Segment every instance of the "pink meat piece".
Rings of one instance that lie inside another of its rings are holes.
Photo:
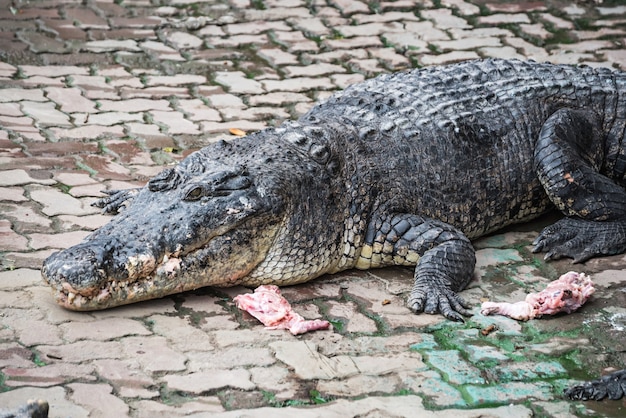
[[[545,315],[551,315],[562,312],[570,313],[582,306],[595,291],[594,285],[590,278],[583,273],[572,272],[563,275],[558,279],[548,284],[547,288],[538,293],[531,293],[526,297],[525,301],[514,303],[506,303],[484,302],[481,307],[481,313],[484,315],[497,314],[507,316],[517,320],[524,321]]]
[[[274,285],[261,285],[255,289],[253,293],[239,295],[234,298],[237,308],[246,311],[256,318],[265,325],[267,329],[287,329],[294,335],[321,329],[328,329],[330,325],[329,321],[319,320],[306,320],[300,315],[293,311],[289,303],[281,294],[279,287]]]
[[[507,316],[513,319],[524,321],[534,318],[534,309],[532,305],[525,301],[513,303],[502,302],[498,303],[494,302],[484,302],[481,307],[481,314],[486,315],[490,315],[490,314]]]

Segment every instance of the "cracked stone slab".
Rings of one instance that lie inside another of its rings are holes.
[[[28,386],[47,387],[58,386],[79,379],[85,382],[95,382],[97,377],[93,375],[94,367],[88,364],[80,365],[65,363],[54,363],[46,365],[38,366],[33,364],[28,367],[8,367],[3,369],[3,373],[6,377],[5,385],[12,387]]]
[[[250,379],[250,373],[244,369],[240,369],[226,370],[216,369],[203,372],[195,372],[185,375],[170,375],[164,376],[162,380],[167,384],[169,389],[182,391],[197,394],[220,388],[229,387],[245,390],[251,390],[255,388],[255,384]]]
[[[104,383],[98,384],[73,383],[66,386],[72,390],[70,397],[76,403],[85,407],[94,412],[91,416],[96,416],[104,418],[117,418],[127,416],[129,412],[129,407],[123,400],[112,394],[113,388],[109,385]]]
[[[422,371],[406,371],[399,374],[405,387],[422,396],[440,407],[465,407],[467,404],[461,393],[453,386],[443,381],[441,375],[434,371],[430,370]]]
[[[154,315],[147,318],[154,333],[167,337],[172,347],[181,352],[194,351],[198,350],[207,351],[214,351],[214,345],[209,336],[201,330],[191,325],[189,320],[185,318],[174,317],[162,315]]]
[[[313,407],[260,408],[255,409],[239,410],[213,414],[214,418],[233,418],[243,416],[254,418],[258,418],[270,416],[278,418],[289,418],[296,416],[303,418],[316,418],[322,416],[329,418],[344,418],[350,416],[364,416],[414,417],[425,416],[436,418],[481,418],[487,415],[492,418],[530,418],[534,415],[530,409],[522,405],[513,405],[490,408],[486,410],[473,410],[453,409],[434,411],[426,409],[421,398],[413,395],[398,397],[378,397],[374,396],[356,400],[347,400],[343,399]]]
[[[266,93],[261,84],[257,81],[247,78],[243,72],[236,71],[234,72],[217,72],[215,76],[215,81],[220,84],[228,88],[231,93],[258,94]]]
[[[47,185],[52,185],[56,183],[53,179],[39,179],[31,177],[28,172],[22,169],[14,169],[12,170],[6,170],[2,171],[2,175],[0,177],[0,187],[12,186],[16,186],[23,185],[31,183]]]
[[[62,330],[65,339],[71,342],[82,340],[92,339],[102,341],[110,340],[121,337],[131,335],[151,335],[152,333],[139,322],[131,319],[121,318],[106,318],[89,322],[71,323],[62,324],[58,327]]]
[[[99,375],[117,387],[123,386],[127,388],[141,388],[155,385],[155,381],[146,373],[141,370],[140,366],[136,360],[132,359],[117,360],[113,359],[102,359],[93,361],[92,364],[97,371]]]
[[[41,274],[39,270],[23,268],[25,269],[20,269],[0,271],[0,290],[8,289],[12,288],[17,289],[38,284],[41,282]]]
[[[12,251],[19,250],[25,248],[28,244],[27,238],[13,231],[10,221],[5,219],[0,219],[0,244],[4,251]]]
[[[193,356],[187,364],[187,368],[189,372],[204,371],[209,371],[213,369],[217,366],[226,364],[233,368],[248,368],[252,367],[265,368],[275,364],[276,360],[267,347],[252,348],[240,347],[233,347],[220,350],[204,351],[203,347],[197,346],[195,351],[189,356]]]
[[[530,398],[544,401],[553,399],[552,388],[551,384],[547,382],[510,382],[488,387],[474,386],[470,385],[465,388],[470,398],[471,405],[479,405],[487,403],[500,403],[513,401],[517,401]]]
[[[42,210],[43,213],[49,216],[53,216],[62,214],[67,215],[75,215],[79,216],[84,215],[95,214],[100,211],[96,208],[92,207],[81,200],[75,198],[56,189],[48,188],[36,188],[31,191],[31,198],[44,206]]]
[[[391,394],[398,391],[403,385],[399,377],[395,375],[385,375],[381,376],[371,375],[364,375],[361,374],[341,380],[336,379],[332,380],[321,380],[317,383],[316,387],[319,392],[333,396],[349,396],[347,397],[361,396],[373,393],[384,393]]]
[[[126,356],[136,358],[146,372],[178,372],[186,369],[185,363],[187,362],[187,357],[181,353],[172,349],[168,346],[166,338],[159,336],[147,336],[145,337],[126,337],[121,340],[121,347]],[[109,358],[122,358],[122,354],[118,354],[118,356]]]
[[[342,355],[331,357],[324,356],[317,351],[317,346],[311,342],[303,341],[280,341],[269,344],[275,352],[276,358],[294,368],[295,373],[299,378],[307,380],[318,379],[331,379],[348,377],[359,373],[359,369],[351,357]]]
[[[46,230],[49,229],[52,224],[52,220],[48,217],[37,213],[30,205],[22,204],[3,204],[1,207],[6,217],[14,220],[15,224],[18,225],[18,231],[23,232]]]
[[[448,350],[437,351],[429,352],[426,357],[427,362],[442,372],[447,377],[447,381],[454,384],[482,384],[486,383],[484,379],[481,375],[480,370],[470,364],[462,359],[458,351]]]
[[[122,358],[123,354],[121,342],[115,341],[105,341],[101,342],[95,341],[78,341],[78,342],[66,344],[60,346],[50,345],[42,345],[38,346],[38,351],[49,358],[56,359],[61,359],[66,362],[75,363],[79,363],[86,361],[100,359],[117,359]]]
[[[160,417],[165,418],[191,416],[200,418],[203,417],[211,418],[213,414],[223,412],[224,410],[217,396],[196,396],[194,401],[187,402],[177,405],[168,405],[152,400],[140,400],[131,403],[136,412],[136,418],[151,418]]]

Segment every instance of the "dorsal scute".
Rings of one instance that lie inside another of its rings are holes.
[[[182,179],[180,175],[175,168],[169,168],[164,170],[152,178],[148,183],[148,189],[153,192],[160,192],[168,190],[174,189],[181,183]]]
[[[333,131],[330,126],[310,125],[303,125],[296,123],[290,123],[278,131],[281,133],[281,140],[287,142],[298,150],[300,154],[307,155],[312,160],[318,164],[323,166],[332,173],[336,172],[338,165],[335,161],[332,150],[333,136]]]
[[[219,183],[227,179],[237,177],[248,178],[248,171],[246,165],[241,163],[233,164],[228,164],[221,161],[210,154],[207,147],[192,154],[176,166],[164,170],[151,179],[148,183],[149,190],[153,192],[162,192],[176,189],[183,185],[192,182],[201,182],[205,176],[208,183]],[[226,142],[219,144],[215,144],[215,148],[230,148],[230,144]]]

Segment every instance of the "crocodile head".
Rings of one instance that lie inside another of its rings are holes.
[[[53,287],[58,304],[73,310],[88,310],[101,309],[159,297],[205,286],[231,286],[237,284],[264,259],[284,221],[285,207],[284,197],[286,188],[276,178],[259,171],[264,160],[240,157],[231,144],[223,142],[206,148],[191,155],[174,168],[167,169],[149,181],[111,221],[90,235],[80,244],[53,254],[45,260],[42,269],[43,278]]]

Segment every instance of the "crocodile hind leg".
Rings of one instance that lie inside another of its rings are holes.
[[[543,126],[536,146],[534,160],[536,172],[550,199],[567,217],[544,229],[534,243],[534,252],[546,251],[545,259],[573,258],[575,262],[583,262],[595,256],[618,254],[626,250],[626,193],[623,188],[601,173],[600,168],[605,155],[599,120],[594,113],[583,110],[562,109],[554,113]]]
[[[608,396],[609,399],[616,400],[621,399],[626,393],[626,368],[603,377],[597,380],[585,383],[569,388],[564,391],[564,396],[572,400],[601,400]]]
[[[407,302],[410,309],[415,312],[440,313],[452,320],[463,321],[462,315],[470,315],[469,306],[456,292],[462,290],[472,278],[475,262],[475,252],[470,241],[458,230],[446,223],[410,214],[398,214],[378,218],[370,223],[356,268],[380,267],[390,265],[416,265],[414,276],[415,282]]]

